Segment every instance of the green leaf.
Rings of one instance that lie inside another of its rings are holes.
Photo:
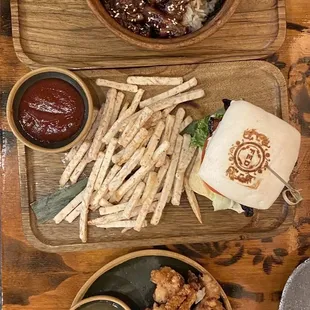
[[[192,135],[191,143],[195,146],[202,148],[203,148],[206,139],[207,139],[209,132],[208,128],[208,124],[210,117],[211,116],[208,116],[203,119],[199,121],[198,121],[196,129],[194,135]]]
[[[223,108],[217,111],[213,114],[207,116],[201,120],[197,121],[194,121],[190,124],[183,130],[181,134],[189,134],[192,136],[191,143],[195,146],[202,148],[203,148],[204,145],[207,138],[209,134],[209,123],[210,117],[215,117],[213,118],[221,119],[225,113],[225,109]]]
[[[225,113],[226,112],[224,108],[222,108],[218,110],[211,116],[217,119],[220,119],[218,118],[222,119]]]
[[[197,128],[198,122],[200,121],[194,121],[188,125],[181,133],[182,135],[184,134],[188,134],[192,136],[194,135]]]
[[[86,187],[87,181],[87,177],[77,183],[65,188],[60,189],[53,193],[44,197],[38,201],[31,204],[32,209],[37,217],[38,223],[43,223],[49,220],[54,218],[54,216],[60,212],[66,205]]]

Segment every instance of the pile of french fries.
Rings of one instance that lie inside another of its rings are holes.
[[[129,76],[126,83],[119,83],[103,79],[97,79],[95,84],[108,88],[105,102],[94,116],[92,127],[82,142],[72,148],[66,157],[67,165],[60,179],[60,185],[65,186],[68,182],[76,183],[84,170],[89,163],[94,162],[87,184],[84,190],[73,199],[70,203],[55,216],[54,220],[57,224],[65,220],[70,223],[80,216],[79,234],[82,242],[87,242],[87,231],[88,225],[94,225],[101,228],[123,228],[122,232],[132,229],[138,231],[147,226],[146,216],[152,212],[151,225],[158,225],[165,207],[170,202],[174,205],[180,205],[181,194],[185,190],[189,202],[200,223],[201,217],[198,203],[195,195],[188,183],[188,178],[194,164],[197,151],[191,144],[191,137],[187,135],[180,135],[183,129],[192,122],[192,118],[186,115],[184,108],[178,108],[174,115],[170,114],[179,104],[185,102],[203,97],[205,92],[201,89],[189,90],[197,85],[197,79],[193,78],[184,82],[182,77],[151,77]],[[143,100],[145,91],[137,85],[174,85],[174,87],[153,97]],[[130,104],[124,100],[125,96],[124,92],[135,92],[133,100]],[[89,212],[99,211],[100,217],[89,220]]]

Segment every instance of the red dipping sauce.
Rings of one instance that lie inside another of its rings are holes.
[[[61,79],[55,78],[48,78],[36,82],[25,91],[20,101],[18,118],[21,126],[24,131],[28,136],[41,143],[49,144],[65,140],[71,137],[78,132],[82,125],[84,116],[84,105],[82,97],[76,88],[69,83]]]

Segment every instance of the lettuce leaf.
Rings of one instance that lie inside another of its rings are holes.
[[[214,113],[214,114],[206,116],[206,117],[201,120],[195,121],[193,122],[185,128],[182,132],[182,134],[190,134],[192,138],[191,141],[192,145],[202,148],[203,148],[204,145],[207,138],[209,134],[209,122],[211,117],[213,118],[220,119],[224,116],[225,110],[226,109],[222,108]]]
[[[192,136],[191,143],[195,146],[202,148],[203,148],[204,145],[207,138],[209,134],[209,125],[210,116],[208,116],[203,119],[197,122],[196,130]]]

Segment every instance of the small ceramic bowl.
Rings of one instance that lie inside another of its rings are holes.
[[[125,41],[136,46],[152,50],[169,51],[178,51],[180,48],[189,46],[197,43],[209,37],[217,31],[228,21],[235,11],[241,0],[221,0],[221,5],[213,17],[209,20],[198,30],[186,35],[174,38],[152,38],[144,37],[135,33],[120,25],[107,11],[100,0],[87,0],[88,5],[100,22],[115,34]]]
[[[71,148],[79,142],[86,134],[90,128],[92,122],[93,106],[93,102],[91,94],[87,86],[80,77],[68,70],[54,67],[46,67],[32,71],[25,75],[15,84],[10,93],[8,98],[6,111],[8,123],[13,133],[23,144],[32,149],[43,152],[52,153],[58,153],[63,152]],[[81,97],[84,105],[84,112],[81,126],[79,128],[74,134],[65,140],[49,143],[42,143],[30,138],[22,128],[19,122],[18,116],[19,112],[19,106],[23,95],[27,89],[37,82],[44,79],[48,79],[51,78],[60,79],[68,83],[75,88]]]
[[[130,309],[125,303],[115,297],[104,295],[100,296],[96,296],[84,299],[79,302],[69,310],[88,310],[105,309],[110,310],[108,309],[123,310],[130,310]],[[104,307],[104,303],[105,305],[107,307]]]

